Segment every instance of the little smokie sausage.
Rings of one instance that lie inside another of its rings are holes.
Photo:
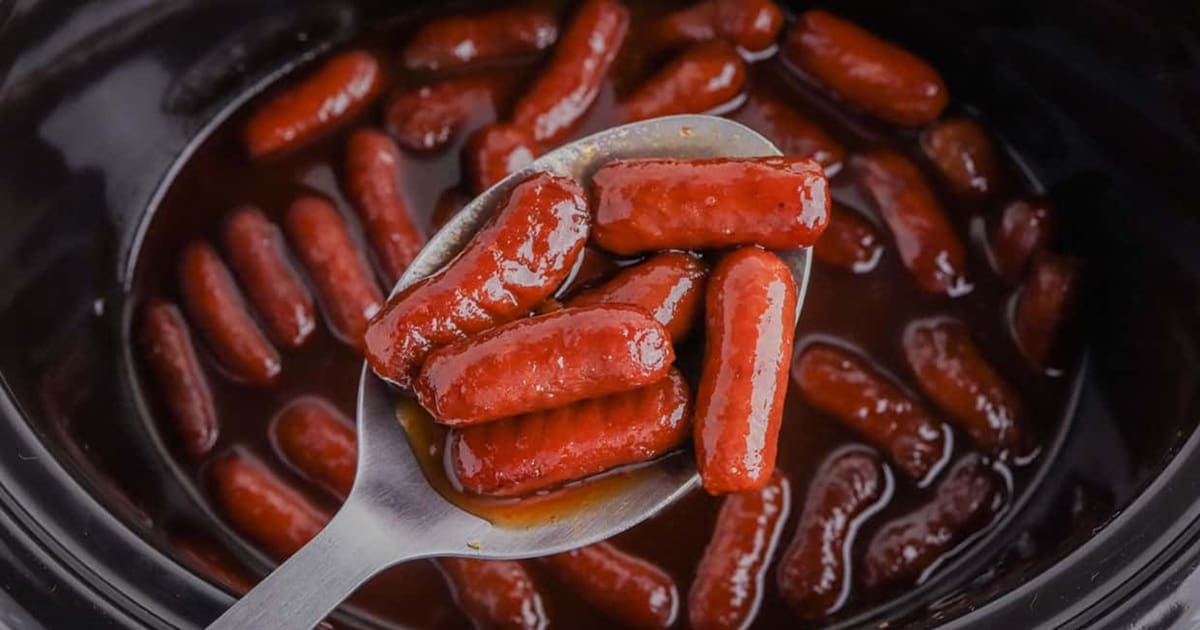
[[[346,188],[389,284],[397,280],[423,247],[425,239],[415,224],[409,207],[404,198],[400,178],[400,153],[387,134],[372,130],[361,130],[351,136],[347,145]]]
[[[959,321],[942,318],[929,318],[910,323],[903,334],[902,345],[907,361],[924,393],[952,417],[980,448],[997,457],[1025,455],[1026,446],[1020,397],[985,360],[972,341],[967,327]]]
[[[219,429],[215,408],[209,386],[196,354],[187,326],[177,306],[155,298],[147,302],[142,311],[140,340],[144,357],[154,382],[158,385],[173,421],[175,431],[188,456],[199,457],[207,453],[216,441]]]
[[[863,583],[868,589],[876,590],[886,585],[911,584],[935,561],[971,534],[986,526],[998,509],[1004,493],[1002,482],[977,456],[969,455],[958,462],[937,487],[933,499],[914,511],[885,524],[873,536],[862,559]]]
[[[679,252],[664,252],[635,265],[623,269],[614,277],[601,286],[582,292],[566,301],[566,307],[580,307],[601,304],[627,304],[641,307],[667,329],[674,344],[684,339],[693,327],[702,307],[707,266],[695,256]]]
[[[444,17],[426,24],[406,43],[402,55],[405,67],[412,70],[435,70],[451,68],[540,51],[553,45],[559,35],[555,17],[542,11],[518,8],[491,11],[474,15]]]
[[[664,629],[673,625],[679,608],[679,596],[674,580],[662,570],[646,561],[622,551],[610,543],[602,542],[571,551],[546,557],[542,559],[553,575],[605,616],[626,627],[651,629]]]
[[[236,210],[227,221],[225,232],[225,246],[230,264],[253,306],[265,324],[269,333],[277,344],[293,348],[301,346],[316,328],[316,317],[313,297],[298,274],[291,260],[281,230],[257,208],[248,206]]]
[[[513,122],[531,131],[537,141],[545,145],[552,145],[562,140],[582,118],[594,102],[629,29],[630,18],[628,10],[616,0],[587,0],[578,10],[554,51],[551,59],[539,77],[514,107]]]
[[[338,211],[326,200],[316,197],[301,197],[293,202],[284,220],[290,239],[319,295],[331,328],[343,341],[356,348],[361,348],[368,320],[379,311],[383,298],[369,267],[349,234],[347,225]]]
[[[325,525],[330,517],[313,505],[299,492],[289,486],[259,463],[239,453],[231,453],[212,464],[211,473],[216,503],[237,530],[264,548],[277,560],[284,560],[313,538]]]
[[[695,448],[701,480],[708,493],[716,494],[756,490],[766,485],[775,466],[777,442],[787,385],[787,374],[794,336],[797,290],[789,269],[776,255],[755,247],[745,247],[725,256],[715,267],[706,292],[706,341],[701,378],[696,401]]]
[[[1076,292],[1080,261],[1071,257],[1046,254],[1038,257],[1034,262],[1023,285],[1019,291],[1013,317],[1013,331],[1017,345],[1023,356],[1035,367],[1042,368],[1047,366],[1057,333],[1065,319]]]
[[[185,247],[181,257],[179,272],[179,282],[185,308],[222,366],[236,379],[258,386],[265,386],[274,383],[282,369],[280,357],[247,309],[245,302],[228,269],[213,246],[203,241],[195,241]]]
[[[719,40],[695,45],[685,50],[660,71],[648,79],[620,104],[621,119],[630,122],[676,114],[705,112],[730,102],[740,94],[745,83],[746,73],[744,61],[729,44]]]
[[[599,305],[572,308],[511,322],[430,352],[413,387],[418,400],[440,423],[450,426],[464,426],[563,406],[582,400],[630,390],[653,383],[664,376],[675,359],[668,331],[643,310],[625,305]]]
[[[1053,210],[1045,200],[1019,200],[1007,204],[1001,214],[998,224],[992,234],[990,241],[990,252],[992,263],[999,275],[1010,282],[1015,282],[1021,278],[1030,261],[1038,253],[1046,248],[1055,232],[1056,224]]]
[[[624,255],[663,249],[716,249],[755,244],[771,249],[785,250],[806,247],[816,242],[828,222],[830,203],[826,179],[820,165],[808,158],[773,157],[742,159],[636,159],[611,162],[600,168],[591,181],[596,205],[594,233],[595,244],[611,252]]]
[[[572,179],[539,172],[515,186],[504,203],[449,265],[390,299],[370,325],[366,335],[367,357],[373,370],[382,378],[409,388],[422,361],[431,350],[525,315],[552,294],[571,272],[588,236],[588,207],[582,188]]]
[[[706,0],[669,15],[658,22],[654,27],[655,40],[661,45],[670,46],[689,41],[705,41],[719,37],[750,52],[761,52],[771,47],[775,42],[783,26],[784,16],[778,6],[770,0]]]
[[[476,193],[481,193],[511,174],[518,171],[532,163],[540,154],[540,149],[531,132],[519,126],[510,124],[495,123],[481,128],[468,139],[463,152],[467,173]]]
[[[941,121],[923,132],[921,136],[921,146],[924,153],[956,194],[970,199],[981,200],[995,194],[1001,186],[1001,168],[995,147],[984,129],[976,122],[968,118],[959,117]]]
[[[519,496],[598,473],[618,466],[650,460],[677,447],[687,439],[691,429],[691,393],[682,375],[672,369],[666,377],[654,384],[635,390],[583,401],[564,407],[452,431],[449,440],[450,467],[461,485],[470,493],[496,496]]]
[[[912,273],[921,289],[933,293],[945,293],[955,298],[970,291],[971,287],[966,278],[966,255],[964,247],[950,223],[941,205],[916,165],[901,154],[888,150],[877,150],[851,159],[851,165],[858,178],[858,183],[868,197],[874,201],[892,233],[902,261]]]
[[[334,56],[291,88],[279,93],[259,107],[246,124],[243,133],[244,142],[251,156],[257,158],[291,149],[327,132],[367,107],[381,91],[383,80],[380,64],[371,54],[364,51],[351,51]]]
[[[786,478],[777,471],[762,489],[728,496],[724,500],[711,538],[700,561],[689,595],[689,621],[693,630],[741,630],[752,622],[762,600],[764,575],[770,564],[789,509],[791,490]]]
[[[836,17],[822,10],[810,10],[800,15],[786,38],[782,53],[784,59],[800,69],[844,99],[889,122],[909,126],[920,126],[936,120],[948,104],[948,93],[942,78],[934,68],[911,53],[868,32],[854,24]]]
[[[548,619],[541,598],[531,577],[523,566],[515,561],[487,561],[468,558],[454,558],[446,557],[436,561],[450,583],[460,609],[479,628],[498,628],[518,630],[541,630],[547,627]]]
[[[783,155],[791,157],[809,157],[816,160],[830,176],[839,169],[845,157],[845,149],[818,125],[790,106],[770,96],[752,90],[744,105],[732,114],[733,118],[759,132],[774,144]]]
[[[235,593],[242,594],[252,589],[256,581],[249,577],[246,569],[231,556],[228,551],[212,541],[191,535],[170,534],[168,541],[171,549],[188,560],[190,564],[211,581],[215,581],[225,586]]]
[[[308,478],[324,486],[339,497],[348,495],[353,484],[357,456],[355,429],[333,406],[320,398],[305,396],[288,404],[274,420],[271,426],[272,440],[281,457]]]
[[[834,453],[824,463],[809,484],[804,506],[793,540],[781,559],[777,574],[779,592],[798,615],[807,620],[818,620],[834,612],[844,604],[850,592],[852,567],[848,562],[856,533],[861,522],[881,507],[890,488],[890,481],[881,463],[871,452],[860,448],[850,447]]]
[[[414,151],[432,151],[442,148],[473,119],[485,124],[495,120],[497,103],[502,87],[498,81],[490,79],[467,78],[450,80],[435,84],[420,87],[398,94],[389,105],[386,114],[389,130],[397,139],[401,146]]]
[[[859,356],[827,344],[816,343],[805,348],[792,368],[793,378],[807,401],[819,410],[830,414],[889,454],[898,467],[918,482],[925,480],[948,459],[951,446],[946,438],[948,428],[917,401],[888,379],[875,371]]]
[[[849,208],[834,203],[828,225],[821,237],[813,247],[813,256],[817,263],[838,268],[857,274],[868,273],[876,267],[883,251],[882,241],[874,226]]]

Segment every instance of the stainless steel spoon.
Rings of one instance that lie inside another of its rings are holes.
[[[607,539],[645,520],[698,486],[694,464],[654,466],[629,489],[531,526],[519,528],[495,525],[452,504],[431,487],[408,443],[398,414],[415,412],[412,405],[396,405],[397,395],[364,365],[360,381],[357,411],[358,455],[356,480],[345,502],[324,530],[224,613],[209,628],[270,630],[314,627],[363,582],[392,565],[415,559],[443,556],[460,556],[484,559],[518,559],[554,554]],[[601,164],[617,159],[648,157],[704,158],[777,156],[781,154],[769,141],[743,125],[713,116],[683,115],[656,119],[613,128],[558,148],[496,185],[469,203],[431,240],[396,285],[394,293],[427,276],[452,260],[513,187],[532,172],[548,171],[586,181]],[[802,306],[810,264],[808,249],[780,253],[794,273]]]

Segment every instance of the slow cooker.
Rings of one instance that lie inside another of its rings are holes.
[[[170,549],[157,517],[164,512],[203,514],[163,461],[138,417],[128,375],[120,366],[125,297],[144,215],[197,139],[250,88],[377,21],[451,7],[377,0],[0,0],[0,213],[7,228],[0,235],[0,475],[0,624],[12,627],[203,627],[231,603],[231,596],[195,574]],[[933,61],[962,103],[986,110],[991,127],[1046,187],[1046,195],[1066,211],[1073,248],[1089,260],[1085,313],[1088,351],[1066,433],[1024,511],[1028,529],[1000,532],[989,545],[1009,551],[1001,562],[950,567],[905,627],[1045,627],[1144,628],[1199,627],[1200,437],[1195,432],[1200,410],[1200,188],[1200,11],[1189,1],[927,2],[907,3],[838,2],[835,10]],[[1021,553],[1027,536],[1041,541],[1035,552]]]

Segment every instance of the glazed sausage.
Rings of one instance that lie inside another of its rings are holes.
[[[248,206],[235,210],[227,222],[225,232],[225,247],[230,265],[274,341],[282,346],[294,348],[303,345],[317,326],[313,297],[299,276],[291,260],[281,230],[257,208]]]
[[[969,199],[982,200],[996,193],[1001,185],[1002,172],[995,147],[985,130],[971,118],[959,117],[941,121],[921,133],[920,144],[924,153],[956,194]]]
[[[400,179],[400,153],[392,141],[385,133],[363,129],[352,135],[347,143],[346,189],[389,284],[394,284],[423,247],[425,238],[415,224],[410,210],[403,196]]]
[[[378,376],[404,387],[410,387],[421,363],[431,350],[525,315],[550,295],[570,273],[588,235],[588,207],[582,188],[572,179],[538,172],[516,186],[502,205],[448,266],[390,299],[379,316],[372,321],[366,333],[367,359]]]
[[[679,596],[674,580],[661,569],[646,561],[622,551],[610,543],[603,542],[571,551],[546,557],[541,559],[558,580],[565,584],[591,606],[609,618],[625,627],[655,629],[664,629],[673,625],[679,609]]]
[[[219,426],[210,389],[194,348],[185,322],[178,308],[170,303],[157,299],[149,301],[143,308],[140,339],[144,357],[150,372],[171,414],[175,431],[186,453],[192,457],[197,458],[207,453],[216,442]]]
[[[511,174],[516,172],[532,163],[540,154],[540,149],[531,132],[517,125],[496,123],[481,128],[468,139],[464,149],[467,172],[476,193],[481,193]]]
[[[719,40],[694,45],[685,50],[660,71],[648,79],[620,104],[620,118],[628,123],[672,114],[701,113],[715,109],[735,99],[742,91],[746,77],[745,63],[731,45]]]
[[[901,154],[888,150],[879,150],[852,158],[851,165],[865,194],[874,201],[893,235],[900,257],[923,290],[933,293],[945,293],[953,297],[964,295],[972,289],[966,278],[966,253],[962,243],[954,231],[941,205],[916,165]]]
[[[548,621],[541,598],[531,577],[520,563],[513,561],[487,561],[468,558],[441,558],[436,561],[451,585],[456,600],[460,608],[477,628],[492,628],[541,630],[547,627]]]
[[[293,202],[286,215],[285,224],[290,238],[318,292],[331,328],[343,341],[356,348],[361,348],[368,320],[379,311],[383,298],[369,267],[349,234],[347,225],[338,211],[326,200],[316,197],[301,197]]]
[[[189,535],[183,536],[173,533],[169,538],[170,547],[177,553],[182,556],[205,577],[226,587],[238,594],[242,594],[253,588],[255,581],[248,577],[246,570],[228,552],[208,540]]]
[[[1001,214],[1000,220],[990,240],[990,252],[993,265],[1000,276],[1011,282],[1019,280],[1035,255],[1047,247],[1056,230],[1055,214],[1049,204],[1043,200],[1024,201],[1019,199],[1006,205]]]
[[[602,304],[627,304],[641,307],[667,329],[674,344],[682,341],[692,329],[701,309],[707,266],[693,255],[679,252],[665,252],[656,255],[639,264],[625,268],[603,285],[583,292],[566,301],[566,307],[581,307]]]
[[[474,198],[458,186],[454,186],[443,191],[436,200],[432,214],[431,221],[435,230],[439,230],[464,208],[472,199]]]
[[[658,22],[654,30],[656,41],[663,45],[672,46],[684,42],[706,41],[719,37],[750,52],[761,52],[773,46],[783,26],[783,13],[772,0],[706,0],[669,15]]]
[[[515,105],[512,122],[531,131],[537,141],[545,145],[557,144],[576,126],[594,102],[628,31],[630,20],[629,11],[616,0],[585,0],[558,44],[550,61],[538,79]]]
[[[277,415],[271,426],[272,440],[282,459],[310,479],[327,488],[342,499],[349,494],[355,475],[357,452],[355,430],[345,418],[331,405],[320,398],[305,396],[291,402]]]
[[[1041,368],[1046,367],[1058,331],[1061,327],[1075,293],[1080,262],[1075,258],[1045,254],[1038,257],[1030,269],[1027,279],[1019,291],[1013,318],[1013,331],[1017,345],[1022,354],[1033,366]]]
[[[817,161],[830,175],[839,170],[845,157],[845,149],[818,125],[793,108],[768,95],[751,91],[744,105],[733,114],[733,118],[759,132],[774,144],[783,155],[791,157],[809,157]]]
[[[195,241],[186,246],[181,256],[179,282],[185,308],[221,364],[235,379],[257,386],[267,386],[275,381],[282,369],[280,357],[247,309],[245,302],[228,269],[212,246],[204,241]]]
[[[244,455],[233,453],[218,460],[212,465],[211,472],[216,503],[237,530],[264,548],[278,560],[284,560],[304,545],[320,531],[329,520],[329,516],[313,505],[295,489],[290,487],[260,464]]]
[[[820,166],[810,158],[772,158],[679,160],[675,159],[636,159],[611,162],[598,169],[592,181],[595,204],[594,242],[605,250],[624,255],[663,249],[718,249],[751,244],[778,250],[805,248],[815,243],[828,222],[830,203],[826,179]]]
[[[1026,448],[1020,397],[983,358],[972,341],[967,327],[958,321],[941,318],[932,318],[910,322],[903,335],[902,342],[904,353],[922,391],[955,420],[980,448],[995,456],[1023,455]]]
[[[382,89],[383,79],[380,64],[371,54],[364,51],[351,51],[334,56],[291,88],[278,94],[266,102],[250,117],[243,130],[243,139],[250,156],[258,158],[292,149],[326,133],[363,110],[373,102]]]
[[[635,390],[583,401],[564,407],[452,431],[449,440],[450,466],[461,485],[470,493],[496,496],[519,496],[598,473],[618,466],[650,460],[679,446],[691,432],[691,404],[689,388],[681,375],[673,369],[667,377],[652,385]]]
[[[620,267],[610,256],[591,245],[586,245],[576,265],[567,281],[563,283],[555,293],[555,298],[573,294],[579,287],[588,286],[611,277],[615,274]],[[561,309],[563,305],[556,300],[549,300],[539,307],[538,312],[543,313]],[[551,304],[556,305],[552,308],[548,308]]]
[[[970,535],[986,526],[998,509],[1004,493],[1001,481],[976,456],[968,455],[958,462],[938,486],[932,499],[912,513],[902,516],[883,525],[872,538],[862,559],[863,583],[869,590],[877,590],[883,586],[903,583],[909,584],[916,580],[927,567]]]
[[[581,400],[626,391],[654,383],[664,377],[675,358],[668,331],[644,310],[626,305],[599,305],[567,309],[511,322],[430,352],[413,387],[418,400],[442,425],[465,426],[568,405]]]
[[[790,483],[777,471],[763,489],[727,496],[722,504],[712,536],[699,563],[689,595],[689,621],[693,630],[737,630],[748,627],[759,608],[763,594],[763,578],[770,563],[790,507]]]
[[[857,274],[869,273],[876,267],[882,255],[883,247],[880,236],[874,227],[867,221],[859,216],[855,211],[835,203],[832,209],[828,226],[813,248],[813,256],[817,263],[838,268]]]
[[[398,94],[389,104],[386,114],[389,130],[402,147],[415,151],[434,151],[447,145],[454,136],[471,122],[486,124],[495,120],[497,104],[502,87],[496,80],[468,78],[450,80],[417,88]]]
[[[838,610],[846,602],[852,582],[851,567],[847,562],[859,525],[886,502],[890,481],[881,463],[872,453],[861,448],[849,447],[830,455],[811,481],[794,537],[780,562],[777,577],[779,592],[798,616],[808,620],[820,619]]]
[[[794,336],[797,290],[789,268],[776,255],[755,247],[745,247],[725,256],[715,267],[706,292],[706,342],[700,383],[696,401],[695,448],[701,480],[709,494],[754,491],[766,485],[775,466],[777,441],[787,386],[787,374]]]
[[[445,17],[425,24],[407,43],[402,54],[405,67],[412,70],[439,70],[537,52],[552,46],[558,37],[558,26],[553,16],[538,10],[514,8],[491,11],[474,15]]]
[[[948,93],[942,78],[933,67],[909,52],[870,33],[854,24],[836,17],[822,10],[810,10],[800,15],[785,40],[782,52],[783,58],[847,101],[886,121],[900,125],[921,126],[936,120],[948,105]]]
[[[806,347],[792,367],[793,378],[807,401],[816,408],[833,416],[888,454],[897,466],[915,480],[924,481],[937,471],[949,456],[951,445],[947,439],[947,427],[911,396],[885,377],[872,369],[865,360],[848,351],[825,344],[816,343]]]

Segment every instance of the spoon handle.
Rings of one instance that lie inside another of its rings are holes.
[[[379,572],[407,558],[394,533],[381,530],[367,511],[359,508],[357,502],[347,501],[325,528],[307,544],[282,564],[208,626],[208,630],[292,630],[313,628],[319,623],[360,585]],[[382,549],[393,553],[381,553]]]

